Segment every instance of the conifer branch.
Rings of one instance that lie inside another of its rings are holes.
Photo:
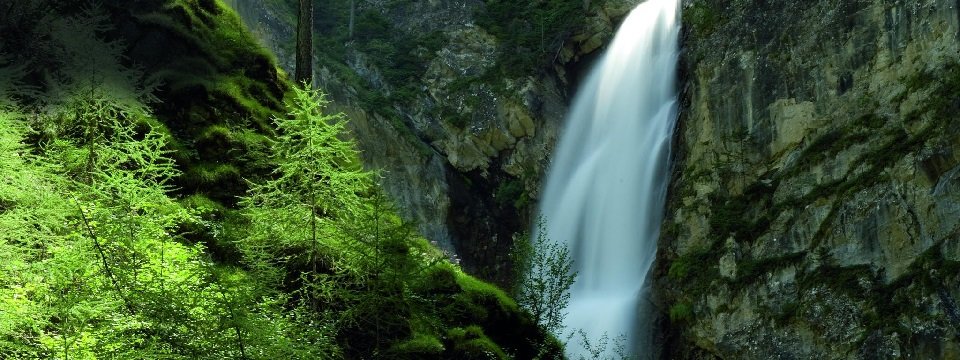
[[[129,299],[125,295],[121,289],[118,281],[107,260],[105,252],[96,234],[79,201],[75,201],[79,210],[82,221],[86,230],[89,234],[99,254],[104,270],[107,274],[115,290],[124,302],[126,308],[131,315],[137,315]]]

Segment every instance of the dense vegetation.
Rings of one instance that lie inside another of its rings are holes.
[[[468,276],[397,217],[379,189],[377,173],[364,170],[344,128],[344,116],[324,112],[325,100],[320,92],[292,88],[275,69],[272,59],[255,45],[230,11],[214,0],[156,0],[131,3],[106,1],[99,7],[40,0],[4,4],[0,16],[0,204],[0,358],[22,359],[163,358],[257,359],[356,358],[448,358],[471,359],[550,358],[559,357],[559,345],[503,291]]]

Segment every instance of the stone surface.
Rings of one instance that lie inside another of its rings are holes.
[[[662,323],[666,347],[659,352],[665,358],[807,359],[957,358],[959,322],[952,322],[960,273],[960,158],[955,150],[960,143],[960,5],[954,0],[889,1],[874,0],[750,1],[685,0],[684,12],[681,120],[676,138],[676,160],[654,281],[663,312],[678,303],[693,304],[691,320]],[[697,263],[696,269],[676,270]]]

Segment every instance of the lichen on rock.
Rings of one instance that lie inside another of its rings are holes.
[[[960,16],[953,1],[931,0],[903,3],[876,1],[772,1],[762,2],[687,0],[684,4],[683,110],[677,135],[677,158],[655,278],[665,318],[672,303],[692,303],[691,320],[664,325],[670,347],[663,349],[663,356],[735,358],[892,358],[902,356],[938,358],[957,356],[959,328],[949,321],[958,287],[957,242],[959,235],[956,183],[960,156],[953,148],[960,142],[959,98]]]

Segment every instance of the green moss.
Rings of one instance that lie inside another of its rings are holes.
[[[670,266],[667,272],[667,276],[676,281],[683,281],[703,278],[715,273],[715,266],[719,260],[719,245],[715,245],[714,248],[706,249],[693,250],[684,255],[677,258],[670,262]]]
[[[457,284],[461,287],[464,296],[470,298],[471,302],[485,303],[492,298],[501,310],[509,312],[519,312],[519,309],[515,301],[503,290],[491,284],[482,281],[466,274],[458,271],[456,279]]]
[[[121,0],[106,0],[103,5],[119,23],[124,23],[129,28],[114,35],[132,34],[150,39],[146,43],[136,39],[123,39],[130,45],[129,56],[131,61],[143,66],[146,76],[161,83],[157,95],[161,101],[154,109],[157,118],[169,128],[177,148],[176,161],[185,175],[176,184],[183,194],[190,194],[202,186],[212,189],[214,199],[229,204],[246,189],[238,169],[243,169],[243,177],[264,176],[268,161],[263,151],[268,145],[266,139],[272,132],[271,117],[281,114],[292,84],[278,70],[273,55],[259,45],[232,10],[215,0],[146,0],[133,7]]]
[[[445,348],[440,339],[433,335],[415,333],[411,339],[395,344],[388,352],[395,358],[403,359],[410,358],[416,358],[419,356],[437,355],[442,354]]]
[[[669,310],[668,313],[671,322],[676,323],[683,323],[691,321],[693,318],[693,307],[691,303],[687,302],[679,302],[672,305]]]
[[[191,164],[178,180],[185,188],[179,189],[189,194],[196,193],[200,193],[229,207],[234,205],[237,200],[235,194],[242,193],[245,189],[246,185],[243,179],[242,173],[234,164],[226,163],[209,163]]]
[[[433,300],[432,305],[424,309],[422,318],[413,317],[411,328],[418,333],[443,335],[446,350],[441,358],[474,358],[478,352],[488,351],[496,356],[501,353],[494,350],[499,349],[518,358],[533,358],[542,349],[551,354],[561,354],[559,342],[535,324],[529,314],[519,308],[516,303],[501,289],[472,277],[450,263],[441,262],[427,269],[413,288],[416,293]]]
[[[457,353],[459,359],[475,359],[479,360],[496,359],[500,359],[505,360],[510,359],[502,349],[486,335],[480,327],[476,326],[471,326],[464,328],[453,328],[448,331],[446,336],[451,345],[453,351]]]
[[[211,199],[205,196],[197,194],[193,194],[179,200],[179,203],[186,209],[194,211],[201,217],[207,217],[214,214],[220,214],[227,210],[224,206],[218,202]]]
[[[198,184],[215,184],[230,179],[239,178],[241,173],[240,170],[231,164],[204,163],[194,166],[187,172],[183,176],[194,181]]]
[[[686,279],[689,274],[691,269],[694,265],[693,261],[695,261],[690,257],[682,257],[671,262],[668,271],[668,275],[671,279],[676,280],[682,280]]]

